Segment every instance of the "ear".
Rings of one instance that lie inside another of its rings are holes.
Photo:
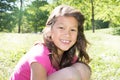
[[[47,28],[47,34],[46,35],[49,39],[50,41],[51,39],[52,33],[51,28]]]
[[[47,34],[48,37],[51,37],[52,34],[51,29]]]

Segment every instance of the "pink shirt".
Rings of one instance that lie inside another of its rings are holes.
[[[29,52],[24,55],[20,60],[16,66],[14,71],[10,79],[11,80],[30,80],[31,73],[30,68],[31,63],[33,62],[37,62],[41,64],[46,70],[47,71],[47,75],[49,75],[55,72],[56,70],[52,65],[50,60],[49,57],[50,52],[49,51],[47,47],[43,44],[40,44],[40,43],[36,45],[31,48]],[[77,57],[74,57],[73,63],[76,61]]]
[[[56,70],[52,65],[50,61],[49,56],[50,53],[48,49],[45,45],[41,44],[38,44],[33,47],[31,49],[28,53],[25,54],[25,56],[23,56],[17,65],[14,71],[14,72],[11,77],[10,80],[30,80],[31,71],[30,70],[30,66],[32,62],[36,62],[40,63],[44,68],[45,66],[46,72],[47,70],[47,75],[49,75],[56,71]]]

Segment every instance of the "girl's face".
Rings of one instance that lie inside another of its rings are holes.
[[[52,40],[57,47],[58,49],[58,53],[61,54],[65,51],[67,51],[69,49],[76,43],[78,31],[78,21],[73,17],[69,17],[71,16],[67,17],[69,16],[65,17],[67,16],[61,16],[57,18],[57,20],[53,26],[51,30],[51,36]]]

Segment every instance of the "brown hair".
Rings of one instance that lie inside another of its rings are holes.
[[[65,5],[61,5],[57,7],[56,7],[51,14],[48,19],[46,23],[46,26],[43,32],[43,35],[45,43],[52,54],[50,55],[50,59],[53,59],[54,57],[54,61],[55,59],[57,63],[58,62],[59,67],[61,68],[66,67],[72,65],[73,58],[77,53],[78,59],[77,61],[81,61],[86,63],[90,61],[89,59],[89,55],[87,54],[86,49],[88,43],[85,37],[84,32],[83,24],[85,19],[84,20],[84,16],[81,13],[81,12],[77,10],[70,6]],[[52,41],[50,36],[49,33],[51,29],[56,21],[57,17],[59,17],[60,16],[71,16],[75,18],[78,22],[78,31],[77,40],[75,44],[67,51],[64,52],[62,58],[60,62],[57,61],[58,60],[59,58],[58,51],[57,53],[57,48]],[[58,56],[58,58],[57,60],[54,56],[56,53]]]

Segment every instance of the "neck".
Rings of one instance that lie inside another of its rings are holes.
[[[62,56],[64,52],[65,51],[63,51],[59,49],[57,50],[58,52],[58,54],[61,58]]]

